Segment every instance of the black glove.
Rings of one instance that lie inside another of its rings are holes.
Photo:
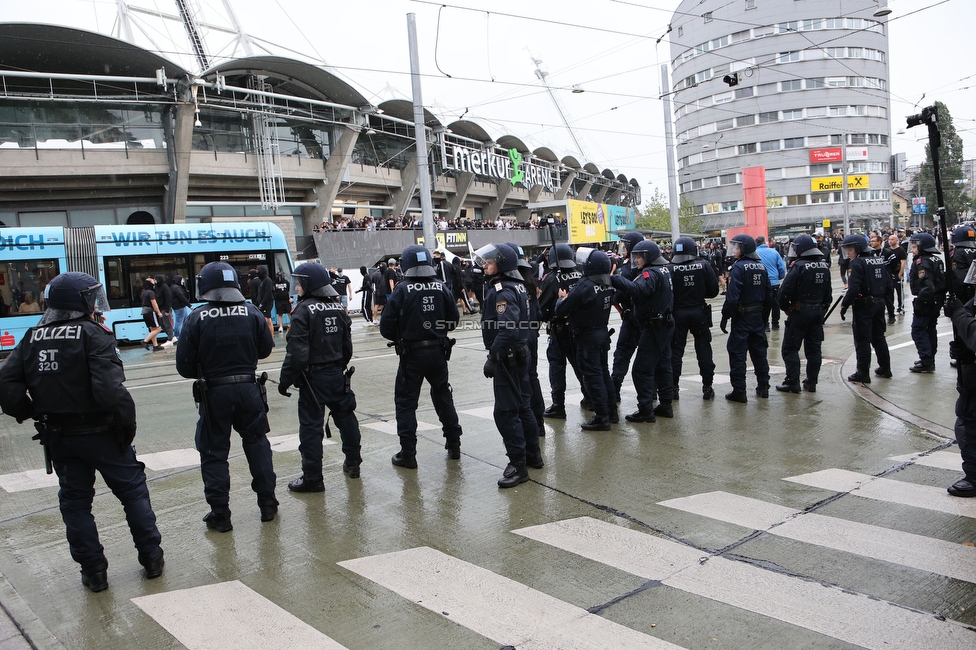
[[[497,362],[489,357],[486,361],[483,368],[483,373],[486,378],[493,378],[495,374]]]
[[[952,318],[956,311],[964,308],[964,304],[955,295],[951,295],[946,302],[944,306],[944,312],[945,316]]]
[[[290,397],[291,393],[288,391],[289,385],[284,383],[278,383],[278,391],[282,396]]]
[[[846,315],[849,308],[849,307],[846,306],[841,308],[840,314],[841,318],[842,321],[846,320]]]
[[[729,318],[724,316],[722,317],[720,324],[720,329],[723,333],[728,334],[727,323],[728,325]]]

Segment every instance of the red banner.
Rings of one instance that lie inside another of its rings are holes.
[[[841,147],[835,148],[811,149],[809,153],[811,163],[841,162],[843,158],[843,153]]]

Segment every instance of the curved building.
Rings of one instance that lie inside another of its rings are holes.
[[[853,227],[871,227],[892,217],[886,19],[873,16],[881,4],[875,0],[683,0],[673,15],[671,36],[672,80],[680,194],[693,202],[703,218],[705,231],[744,226],[742,169],[765,167],[769,232],[807,229],[827,220],[830,228],[843,227],[845,210],[843,172],[847,171],[846,207]]]

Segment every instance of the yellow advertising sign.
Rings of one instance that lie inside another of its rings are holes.
[[[843,176],[835,176],[833,177],[817,177],[811,178],[811,192],[839,191],[843,190]]]
[[[606,207],[602,204],[573,200],[567,200],[570,244],[595,243],[602,243],[607,241],[607,218]]]
[[[827,219],[824,219],[822,222],[822,226],[826,228],[831,226],[831,221]]]
[[[848,189],[869,189],[869,175],[849,175],[847,185]]]

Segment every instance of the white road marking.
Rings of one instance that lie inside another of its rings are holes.
[[[674,649],[678,646],[630,629],[507,578],[427,547],[413,549],[340,562],[339,565],[372,581],[427,609],[500,644],[515,646],[520,650],[547,649]]]
[[[938,451],[923,455],[919,455],[922,453],[890,457],[891,460],[902,462],[913,462],[919,465],[953,471],[961,472],[961,458],[958,450],[954,451]]]
[[[973,633],[965,626],[893,605],[888,602],[719,557],[711,557],[696,549],[592,518],[583,517],[512,531],[515,533],[651,580],[659,580],[665,585],[757,613],[866,648],[882,650],[930,648],[972,650]]]
[[[494,406],[488,406],[479,408],[460,411],[462,413],[485,419],[493,419]]]
[[[237,650],[255,650],[309,648],[340,650],[344,647],[238,581],[230,581],[216,584],[134,598],[131,601],[157,622],[189,650],[211,650],[215,648],[233,648]]]
[[[10,493],[55,486],[59,485],[57,474],[52,474],[48,475],[44,469],[31,470],[3,475],[0,475],[0,488]]]
[[[836,492],[849,492],[854,495],[879,501],[917,507],[967,517],[976,518],[976,504],[970,499],[949,496],[945,488],[918,485],[892,479],[880,478],[839,469],[830,469],[783,479],[793,482]]]
[[[714,492],[660,502],[664,506],[757,530],[761,530],[777,536],[893,563],[976,583],[976,548],[895,530],[802,511],[724,492]]]
[[[889,347],[889,351],[891,351],[915,345],[914,341],[909,341],[904,343],[894,345]],[[952,334],[951,329],[950,331],[938,332],[936,337],[943,337],[948,336]]]
[[[398,436],[397,427],[397,423],[395,419],[388,421],[381,421],[362,424],[362,426],[384,433],[395,436]],[[430,424],[425,422],[417,421],[417,431],[423,431],[439,429],[439,425]]]
[[[156,471],[178,468],[198,466],[200,462],[199,452],[195,449],[191,448],[189,449],[184,449],[144,454],[138,454],[138,459],[145,464],[147,468]]]

